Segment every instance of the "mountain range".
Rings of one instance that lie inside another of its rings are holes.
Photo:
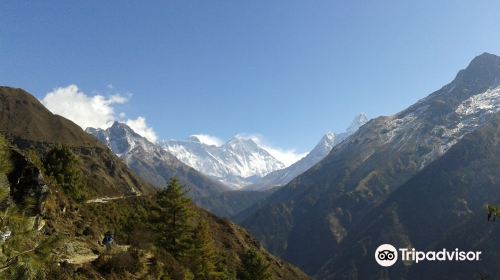
[[[326,133],[320,141],[305,157],[288,167],[274,157],[263,147],[249,137],[235,136],[221,146],[205,143],[195,135],[184,141],[172,140],[162,141],[158,144],[153,143],[136,133],[125,124],[116,122],[110,127],[106,129],[87,128],[86,132],[95,136],[99,141],[107,146],[140,176],[144,174],[143,179],[159,187],[175,174],[194,188],[193,197],[212,195],[228,190],[243,189],[249,191],[261,191],[284,185],[317,163],[327,155],[335,145],[341,142],[366,122],[367,116],[359,113],[345,132],[337,134],[330,132]],[[197,180],[186,180],[186,178],[195,176]],[[158,165],[163,165],[160,171]],[[195,170],[202,174],[196,174]],[[200,182],[208,182],[200,185]]]
[[[180,257],[162,247],[160,241],[171,225],[163,221],[170,214],[162,203],[162,188],[175,176],[190,189],[186,192],[200,206],[220,216],[235,217],[258,241],[242,228],[187,202],[194,230],[189,236],[199,236],[202,223],[206,225],[202,244],[205,260],[214,260],[212,268],[232,279],[243,266],[248,252],[255,252],[264,259],[274,279],[309,279],[301,271],[278,258],[288,261],[316,279],[495,279],[500,277],[499,259],[500,233],[497,223],[487,221],[486,205],[500,205],[500,57],[485,53],[478,56],[448,84],[395,115],[369,119],[361,113],[343,134],[327,133],[307,156],[287,168],[251,138],[236,136],[223,145],[208,145],[195,136],[185,141],[163,141],[156,145],[118,121],[106,129],[87,128],[85,132],[71,121],[51,113],[35,98],[21,89],[0,87],[0,211],[1,262],[7,265],[0,270],[0,277],[31,273],[33,278],[101,278],[136,279],[145,276],[189,279],[197,267],[191,259]],[[480,262],[397,262],[393,267],[381,267],[375,262],[374,251],[383,243],[420,250],[460,249],[483,252]],[[98,245],[107,231],[115,232],[116,244],[114,251],[105,251]]]
[[[243,192],[234,190],[220,182],[212,177],[207,176],[188,166],[180,161],[169,152],[165,150],[159,145],[151,142],[135,132],[127,125],[123,123],[115,122],[111,127],[104,129],[87,128],[85,131],[93,136],[117,155],[134,173],[145,181],[160,189],[165,187],[169,181],[174,177],[180,180],[181,183],[188,187],[187,196],[191,198],[197,205],[221,217],[231,217],[267,197],[271,193],[267,192],[247,191]]]
[[[128,125],[118,122],[114,122],[112,126],[106,129],[101,129],[87,128],[86,132],[92,135],[124,161],[131,170],[146,181],[159,188],[164,187],[172,177],[176,177],[190,187],[189,196],[194,199],[201,197],[218,194],[221,192],[229,190],[226,186],[198,172],[180,161],[174,156],[157,145],[136,133]]]
[[[279,170],[274,171],[265,176],[253,185],[246,188],[248,190],[264,190],[284,185],[316,164],[328,155],[335,145],[339,144],[356,131],[369,120],[365,114],[361,113],[355,117],[350,126],[345,130],[347,131],[338,134],[331,132],[326,133],[319,142],[306,156],[290,166]]]
[[[204,143],[196,136],[191,136],[187,141],[170,140],[161,142],[161,146],[167,151],[171,153],[181,161],[206,175],[210,176],[235,189],[256,190],[265,190],[285,184],[318,162],[328,154],[334,145],[338,144],[367,121],[366,115],[360,113],[345,132],[337,134],[330,132],[324,135],[320,141],[311,152],[297,162],[288,167],[268,153],[265,148],[261,146],[250,137],[235,136],[221,146],[212,145]]]
[[[170,140],[161,142],[162,147],[187,165],[192,167],[202,173],[218,180],[234,189],[240,189],[245,186],[255,182],[260,178],[273,171],[285,168],[285,165],[274,157],[267,151],[256,143],[253,139],[237,135],[221,146],[204,144],[197,136],[191,136],[188,140],[184,141]]]
[[[383,243],[393,243],[402,247],[415,246],[422,249],[439,249],[445,243],[452,249],[459,245],[468,250],[484,246],[489,241],[499,247],[498,241],[491,235],[491,226],[487,226],[483,205],[498,198],[499,181],[498,134],[498,116],[500,109],[500,57],[485,53],[473,59],[465,69],[460,71],[452,82],[397,114],[372,119],[344,141],[336,146],[323,160],[281,188],[255,207],[241,224],[248,229],[271,251],[303,269],[307,273],[321,279],[437,279],[431,271],[446,278],[451,274],[453,279],[472,279],[484,271],[498,278],[498,269],[494,264],[494,251],[480,266],[453,264],[439,266],[401,265],[394,269],[379,267],[372,256],[376,247]],[[475,171],[480,177],[474,179]]]
[[[85,131],[93,136],[124,161],[133,172],[147,182],[159,188],[164,187],[172,177],[178,178],[181,182],[190,187],[188,195],[199,206],[223,217],[232,217],[261,201],[271,194],[275,188],[288,182],[318,162],[328,154],[334,146],[344,140],[368,120],[365,114],[359,114],[343,134],[327,133],[308,155],[287,168],[272,156],[262,147],[250,138],[235,136],[222,146],[208,145],[195,136],[190,137],[189,141],[162,141],[158,144],[151,142],[135,132],[124,123],[114,122],[112,126],[106,129],[87,128]],[[234,191],[243,184],[248,184],[252,181],[257,183],[242,188],[245,191]],[[188,166],[180,160],[184,159],[195,167]],[[277,170],[268,174],[271,169]],[[224,174],[216,173],[222,170]],[[249,177],[243,176],[254,174]]]
[[[220,219],[181,198],[185,215],[189,215],[189,224],[184,224],[182,229],[176,221],[172,224],[164,220],[173,214],[180,218],[179,213],[168,210],[170,206],[164,200],[179,202],[168,198],[151,185],[139,178],[107,147],[72,122],[47,110],[36,98],[23,90],[9,87],[0,87],[0,212],[2,216],[0,223],[1,263],[0,278],[7,279],[194,279],[196,271],[210,271],[212,275],[236,280],[237,273],[248,273],[248,260],[257,260],[270,276],[276,279],[309,279],[304,273],[265,251],[256,240],[244,230],[227,220]],[[182,258],[163,241],[166,233],[183,230],[186,238],[194,240],[192,249],[199,248],[203,254],[186,253]],[[149,149],[148,143],[137,137],[135,141],[117,142],[111,145],[124,156],[135,150]],[[116,124],[111,133],[127,132],[122,137],[136,137],[133,133]],[[114,236],[113,243],[105,248],[101,240],[110,234]],[[202,270],[195,260],[203,261]]]

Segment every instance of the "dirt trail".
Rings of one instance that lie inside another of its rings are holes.
[[[104,248],[102,252],[94,253],[88,248],[78,248],[78,251],[73,252],[66,257],[61,260],[68,263],[76,265],[89,263],[95,260],[102,254],[109,254],[111,255],[122,252],[126,252],[130,249],[130,245],[120,245],[116,244],[112,246],[111,251],[106,251]]]
[[[85,203],[106,203],[113,200],[123,199],[132,197],[136,197],[141,196],[141,194],[138,194],[134,195],[123,196],[109,197],[103,197],[91,199],[86,201]]]
[[[99,255],[93,254],[87,254],[83,255],[76,255],[69,258],[68,258],[62,260],[70,264],[74,264],[78,265],[79,264],[83,264],[91,262],[95,260],[99,257]]]

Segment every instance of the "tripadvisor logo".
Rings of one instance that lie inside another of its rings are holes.
[[[443,249],[439,251],[418,251],[414,249],[402,248],[397,249],[393,246],[389,244],[383,244],[378,247],[375,252],[375,259],[380,266],[389,267],[395,264],[398,259],[399,254],[401,261],[408,261],[418,263],[422,261],[479,261],[480,259],[481,251],[461,251],[457,249],[450,251],[446,249]]]
[[[395,247],[389,244],[384,244],[379,246],[375,252],[375,259],[379,265],[383,266],[384,267],[389,267],[393,265],[397,261],[398,257],[398,253]]]

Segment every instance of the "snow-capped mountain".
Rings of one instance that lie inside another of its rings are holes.
[[[353,120],[348,128],[347,128],[345,132],[341,133],[340,134],[339,132],[338,137],[343,139],[336,142],[338,142],[342,141],[350,135],[354,133],[363,125],[368,121],[368,117],[363,113],[359,113]]]
[[[369,120],[364,113],[359,113],[354,119],[345,132],[336,134],[332,132],[326,133],[319,142],[305,157],[288,167],[283,169],[272,172],[264,177],[256,183],[246,188],[249,190],[265,190],[277,186],[284,185],[313,166],[327,156],[336,144],[341,142],[356,131]]]
[[[192,136],[184,141],[169,140],[161,142],[162,147],[167,151],[176,156],[179,160],[206,175],[213,177],[231,187],[237,189],[255,182],[260,178],[276,170],[282,169],[286,166],[274,157],[262,147],[250,138],[239,136],[234,137],[224,144],[220,146],[210,145],[205,144],[197,136]]]
[[[476,190],[489,183],[492,189],[497,182],[490,171],[498,167],[498,158],[490,157],[485,175],[476,177],[468,169],[481,170],[482,154],[492,152],[498,141],[498,120],[500,112],[500,57],[485,53],[473,59],[467,68],[460,71],[452,82],[406,109],[392,116],[383,116],[371,120],[348,138],[339,144],[319,163],[277,191],[248,213],[241,224],[251,232],[266,246],[319,279],[332,279],[340,271],[345,275],[359,275],[364,279],[376,274],[379,268],[368,269],[371,260],[352,253],[353,249],[361,252],[381,240],[395,239],[403,247],[417,244],[432,249],[439,248],[443,236],[455,236],[460,233],[455,226],[471,220],[472,232],[477,232],[477,214],[488,200],[475,195]],[[476,241],[464,235],[461,240],[469,240],[465,247],[475,246]],[[420,230],[423,220],[427,228],[433,228],[432,235]],[[412,278],[403,273],[390,278]],[[435,177],[434,186],[424,179]],[[294,242],[304,240],[304,236],[316,236],[304,242]],[[431,223],[425,216],[433,217],[440,213]],[[282,238],[276,238],[277,231]],[[489,148],[481,149],[482,145]]]
[[[228,190],[226,186],[202,174],[178,160],[175,156],[166,151],[158,145],[149,141],[135,132],[126,124],[115,122],[112,126],[104,130],[103,129],[87,128],[86,132],[94,136],[102,143],[107,146],[127,164],[127,166],[146,181],[158,187],[165,186],[169,179],[174,176],[190,187],[189,195],[194,199],[210,195],[215,195]]]
[[[109,147],[114,153],[120,157],[125,156],[133,150],[134,148],[139,147],[146,151],[153,151],[156,146],[145,138],[134,132],[130,127],[123,123],[114,122],[112,126],[105,130],[88,127],[85,131],[90,134],[97,138],[100,142]]]

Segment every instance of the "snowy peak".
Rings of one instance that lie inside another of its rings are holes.
[[[118,156],[139,176],[151,184],[161,188],[165,186],[172,177],[178,178],[182,183],[190,186],[189,196],[196,199],[210,195],[217,195],[230,189],[226,186],[209,178],[178,160],[175,156],[163,149],[160,145],[151,142],[144,137],[138,134],[126,124],[115,122],[112,126],[104,130],[103,129],[87,128],[86,132],[96,137],[98,140],[109,148]],[[199,145],[204,145],[198,142],[190,142]]]
[[[208,135],[199,134],[197,135],[192,135],[186,140],[190,142],[202,144],[210,146],[221,146],[220,140],[219,139]]]
[[[235,136],[222,146],[223,149],[237,153],[242,155],[247,154],[258,154],[265,157],[270,157],[270,160],[274,160],[277,164],[281,163],[273,157],[263,148],[258,145],[253,139],[240,136]]]
[[[207,145],[196,136],[192,136],[185,141],[180,141],[170,140],[161,142],[164,149],[171,153],[184,163],[205,174],[215,178],[224,183],[237,189],[252,183],[259,178],[264,176],[270,172],[284,168],[284,164],[279,161],[270,154],[262,147],[249,137],[245,137],[237,134],[221,146],[211,145]]]
[[[228,142],[224,144],[225,147],[247,149],[251,150],[252,149],[259,149],[259,147],[251,138],[247,138],[237,135],[233,137],[228,141]]]
[[[335,146],[357,131],[357,130],[369,120],[364,113],[359,113],[354,119],[345,132],[337,134],[330,132],[326,133],[317,144],[305,157],[288,167],[273,172],[267,175],[253,185],[247,188],[251,190],[265,190],[273,187],[287,184],[296,177],[309,169],[319,162],[329,154]]]
[[[368,118],[365,113],[361,113],[357,115],[346,130],[347,133],[351,134],[355,132],[363,125],[368,121]]]
[[[105,130],[101,129],[90,128],[90,127],[85,130],[88,133],[94,136],[102,143],[106,145],[116,154],[120,156],[129,152],[135,148],[139,146],[146,150],[146,147],[153,145],[145,138],[141,136],[135,132],[127,125],[123,123],[115,122],[114,121],[113,125]]]
[[[131,135],[139,135],[134,131],[129,127],[129,126],[124,123],[121,123],[117,121],[116,120],[110,128],[108,128],[112,131],[115,131],[121,133],[125,133]]]
[[[188,139],[188,141],[196,143],[200,143],[201,144],[203,143],[199,137],[195,135],[191,135]]]
[[[335,145],[341,142],[349,136],[354,133],[363,125],[369,120],[365,113],[361,113],[356,116],[348,127],[345,132],[339,133],[328,132],[323,136],[319,142],[309,153],[302,161],[308,161],[310,166],[310,167],[323,158],[332,150]]]
[[[329,154],[333,147],[354,133],[369,120],[365,113],[359,113],[353,120],[345,132],[337,134],[329,132],[324,135],[320,141],[306,157],[300,161],[307,162],[304,166],[311,167]]]
[[[327,132],[322,138],[320,141],[320,143],[324,143],[327,144],[332,143],[334,142],[336,137],[335,133],[331,132]]]
[[[316,154],[316,153],[326,155],[332,149],[335,144],[337,138],[335,133],[331,132],[329,132],[324,135],[316,146],[311,150],[310,154]]]

